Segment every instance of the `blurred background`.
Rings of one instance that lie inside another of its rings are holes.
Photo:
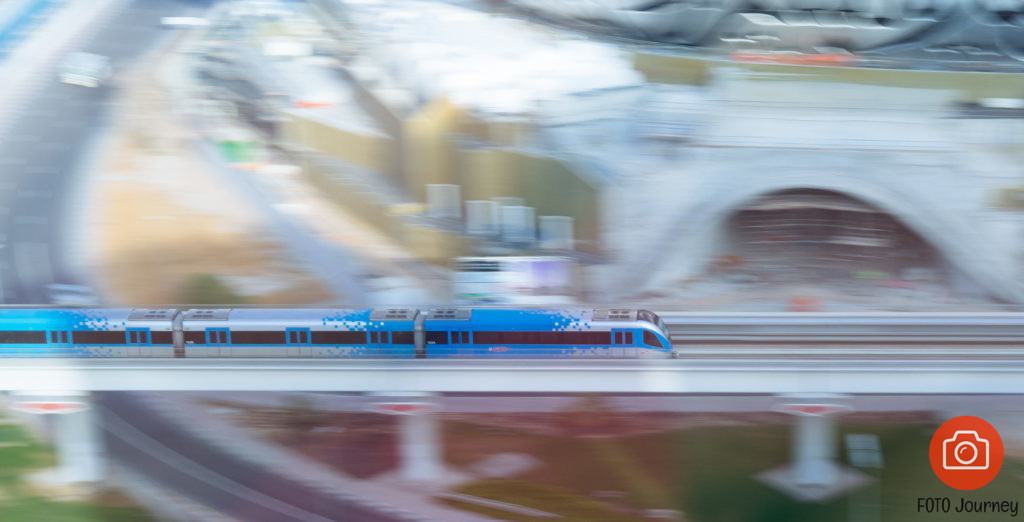
[[[869,1],[600,2],[457,1],[445,2],[123,2],[70,15],[71,1],[5,1],[3,135],[2,298],[5,303],[330,303],[351,305],[637,303],[663,310],[779,311],[936,310],[1017,309],[1024,296],[1021,161],[1024,34],[1019,2]]]
[[[0,0],[0,304],[108,305],[185,303],[370,306],[610,304],[669,312],[1010,312],[1024,308],[1024,6],[1023,0]],[[934,490],[894,490],[892,501],[841,496],[808,505],[744,480],[787,455],[789,417],[749,398],[705,410],[680,397],[657,407],[610,395],[443,404],[446,465],[477,479],[459,493],[522,505],[523,499],[562,498],[531,513],[449,498],[446,505],[476,508],[433,514],[452,521],[469,512],[513,520],[543,520],[564,503],[570,520],[878,520],[911,520],[911,498]],[[399,422],[347,399],[272,395],[105,398],[106,407],[130,419],[152,400],[205,413],[210,427],[234,418],[234,429],[264,430],[258,440],[297,445],[308,459],[337,461],[352,481],[383,476],[374,487],[389,489]],[[926,444],[939,403],[900,403],[844,420],[869,476],[883,445],[897,455]],[[147,515],[127,505],[178,504],[203,495],[146,488],[144,456],[123,454],[134,500],[110,492],[87,512],[99,518],[274,519],[205,498],[201,507]],[[47,424],[11,417],[10,439],[0,443],[0,476],[0,504],[32,498],[16,476],[53,456],[26,434]],[[721,437],[741,446],[765,444],[760,460],[715,468],[708,459],[729,458]],[[891,483],[939,482],[915,461]],[[749,510],[734,504],[728,493],[755,487]],[[504,416],[479,416],[503,401],[515,403]],[[388,519],[379,511],[341,519]],[[144,424],[153,434],[164,431],[155,416]],[[7,442],[30,453],[4,456]],[[1000,424],[1020,431],[1016,413]]]

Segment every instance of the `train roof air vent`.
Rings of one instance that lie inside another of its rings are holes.
[[[433,309],[428,312],[428,320],[469,320],[471,315],[471,310],[467,309],[455,309],[448,308],[444,309]]]
[[[632,309],[601,309],[594,312],[593,320],[598,321],[630,321],[636,319],[636,310]]]
[[[171,320],[178,311],[175,309],[132,309],[127,319],[131,321],[156,320]]]
[[[227,320],[230,309],[191,309],[185,312],[184,320]]]
[[[415,309],[403,309],[393,308],[391,309],[375,309],[371,311],[370,320],[373,321],[400,320],[413,321],[417,312]]]

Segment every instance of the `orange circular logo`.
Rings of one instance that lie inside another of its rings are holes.
[[[975,490],[987,484],[999,473],[1003,459],[1003,444],[997,431],[985,420],[972,416],[959,416],[947,421],[937,429],[930,443],[929,455],[932,468],[940,480],[950,487],[961,490]]]

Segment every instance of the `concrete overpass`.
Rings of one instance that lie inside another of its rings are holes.
[[[608,393],[751,394],[831,393],[852,394],[1024,394],[1024,354],[978,356],[846,354],[842,357],[782,356],[765,349],[771,355],[664,361],[628,360],[533,361],[413,360],[404,361],[286,360],[81,360],[10,359],[0,363],[0,387],[9,390],[49,395],[86,391],[164,390],[404,392],[517,393]]]

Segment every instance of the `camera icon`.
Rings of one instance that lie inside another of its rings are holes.
[[[980,437],[976,431],[970,430],[956,431],[952,437],[943,441],[943,468],[949,470],[983,470],[989,468],[989,441]]]

